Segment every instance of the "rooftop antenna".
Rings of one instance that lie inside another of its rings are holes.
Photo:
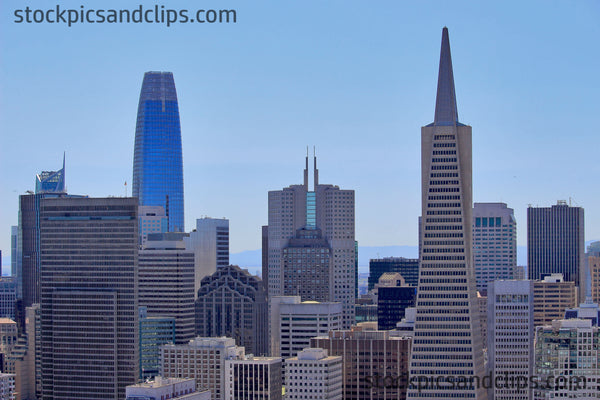
[[[124,184],[125,192],[125,197],[128,197],[127,183],[125,180]]]

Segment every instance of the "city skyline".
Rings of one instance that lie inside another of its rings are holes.
[[[3,265],[7,271],[10,245],[10,225],[17,225],[18,195],[34,188],[35,175],[44,170],[59,170],[62,153],[66,150],[67,192],[94,196],[125,196],[125,180],[129,196],[139,78],[147,70],[173,71],[177,82],[181,116],[186,197],[186,232],[192,229],[194,220],[204,215],[231,220],[231,253],[260,249],[260,227],[267,223],[267,192],[301,179],[299,171],[306,145],[316,145],[323,181],[356,190],[356,237],[361,246],[416,245],[419,210],[419,143],[414,134],[432,115],[430,106],[435,96],[436,46],[440,29],[446,24],[453,33],[458,101],[462,117],[478,129],[473,138],[473,202],[503,202],[516,211],[519,245],[526,243],[526,205],[548,206],[570,198],[586,212],[586,242],[600,239],[600,211],[596,208],[598,192],[590,180],[600,169],[593,161],[599,138],[593,131],[595,113],[600,107],[594,89],[600,86],[597,74],[600,58],[591,51],[600,29],[597,23],[600,7],[594,1],[572,4],[533,2],[514,8],[516,4],[470,7],[437,3],[426,5],[384,3],[390,14],[363,9],[354,2],[340,8],[331,3],[314,7],[310,32],[301,12],[308,5],[271,5],[258,1],[248,5],[231,2],[241,19],[236,25],[204,27],[141,27],[117,26],[58,28],[1,24],[0,33],[14,40],[0,44],[4,56],[0,72],[1,140],[3,178],[0,247],[6,257]],[[161,55],[151,54],[149,49],[172,40],[176,44]],[[17,2],[10,0],[0,8],[4,20]],[[142,54],[128,55],[130,46],[139,46]],[[470,24],[456,23],[464,16]],[[118,73],[108,72],[119,63]]]

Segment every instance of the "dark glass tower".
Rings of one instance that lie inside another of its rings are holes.
[[[164,207],[169,223],[169,232],[184,232],[183,166],[180,122],[177,97],[173,76],[171,72],[145,72],[139,101],[136,128],[133,174],[133,196],[139,198],[139,205]]]

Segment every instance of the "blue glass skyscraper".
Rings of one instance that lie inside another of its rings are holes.
[[[169,223],[169,232],[184,232],[183,166],[180,122],[177,96],[172,72],[145,72],[139,102],[136,127],[133,174],[133,196],[138,197],[140,205],[164,207]]]

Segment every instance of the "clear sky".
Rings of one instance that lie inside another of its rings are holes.
[[[173,9],[237,9],[237,24],[178,24],[170,27],[154,24],[15,24],[14,9],[29,7],[96,8],[151,7],[156,3],[100,0],[75,1],[3,0],[0,4],[0,203],[0,247],[7,260],[10,250],[10,227],[18,222],[18,195],[34,188],[34,177],[39,171],[60,169],[63,151],[67,154],[67,185],[70,193],[94,196],[125,195],[125,180],[131,193],[133,148],[138,98],[144,71],[154,70],[173,71],[179,98],[183,143],[186,227],[192,230],[196,218],[204,215],[230,218],[232,252],[260,248],[260,227],[267,222],[267,192],[301,182],[306,146],[316,146],[321,182],[356,190],[357,241],[364,246],[417,245],[417,219],[420,214],[420,127],[433,121],[439,50],[443,25],[449,28],[460,122],[473,126],[473,190],[475,202],[505,202],[514,209],[519,226],[518,244],[526,244],[526,206],[550,206],[562,198],[585,208],[586,240],[600,240],[599,134],[600,98],[600,1],[465,1],[360,1],[164,0],[161,4]]]

